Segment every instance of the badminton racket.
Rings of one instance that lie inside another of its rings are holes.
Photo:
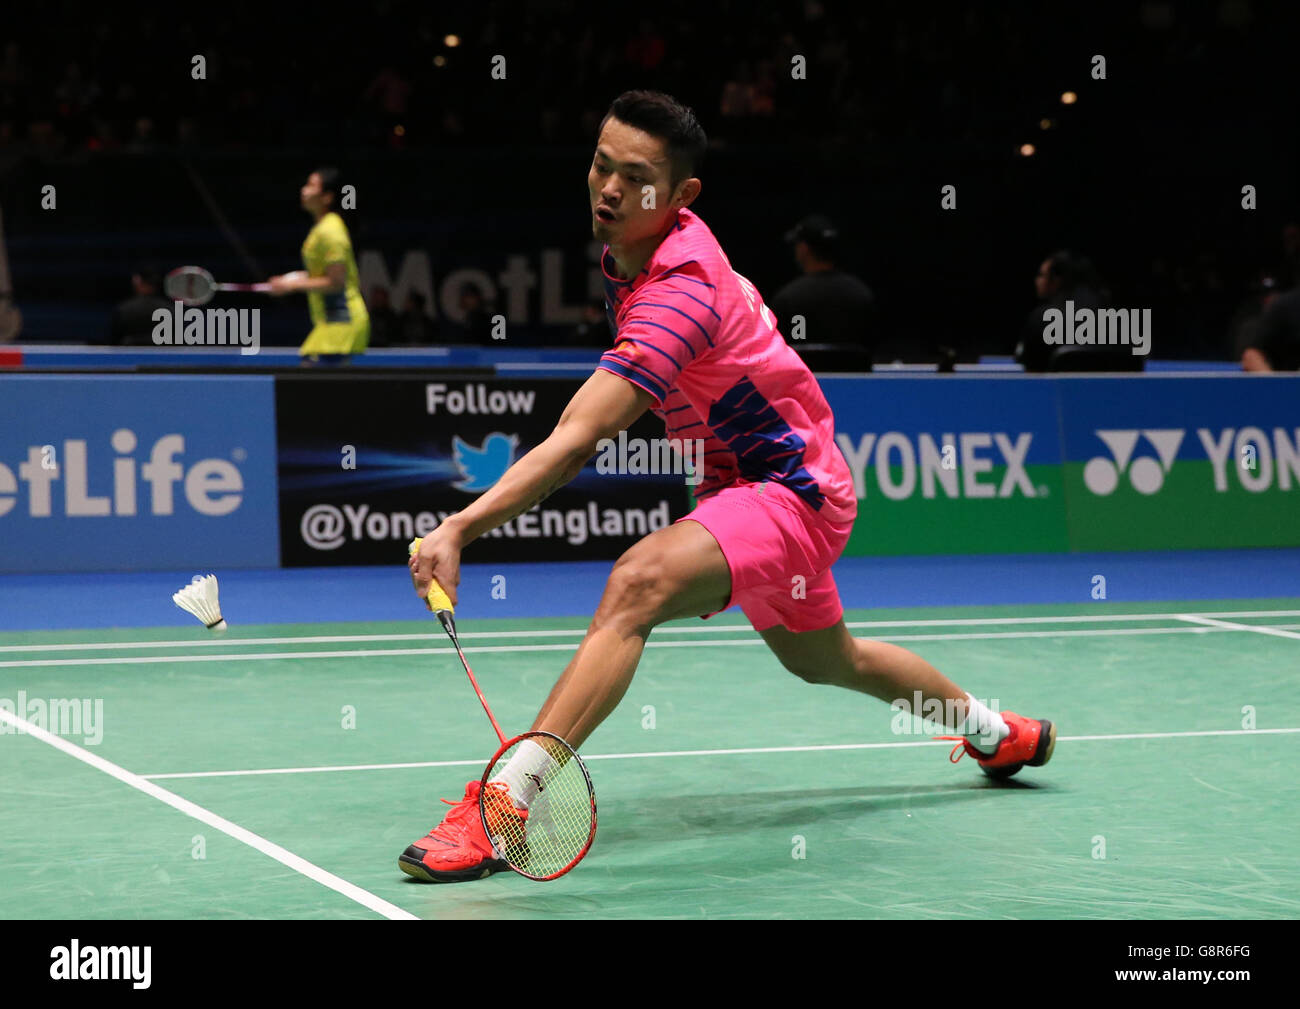
[[[597,819],[595,793],[586,767],[574,748],[556,734],[534,730],[508,739],[495,718],[458,641],[451,601],[436,580],[432,581],[425,605],[436,615],[452,643],[501,744],[481,776],[479,795],[479,813],[486,833],[500,857],[513,871],[533,880],[548,881],[564,875],[577,865],[590,849],[596,830]],[[411,542],[408,552],[414,556],[422,540],[418,538]]]
[[[180,301],[187,306],[197,306],[208,303],[217,291],[270,292],[272,286],[267,282],[253,283],[218,283],[209,272],[198,266],[188,265],[179,267],[169,272],[164,279],[164,290],[170,299]]]

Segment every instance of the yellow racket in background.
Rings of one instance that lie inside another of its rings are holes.
[[[464,655],[456,633],[453,605],[442,587],[432,579],[425,604],[437,616],[452,643],[501,744],[489,762],[480,781],[479,810],[485,832],[495,846],[498,856],[519,874],[538,881],[553,880],[571,870],[589,852],[596,830],[596,801],[588,770],[572,746],[552,732],[531,731],[508,740],[497,722]],[[523,743],[529,742],[542,746],[553,759],[553,767],[537,782],[536,797],[521,812],[492,775],[507,765]],[[398,865],[410,875],[422,876],[419,862],[400,856]],[[408,547],[408,557],[417,553],[423,538],[414,538]]]

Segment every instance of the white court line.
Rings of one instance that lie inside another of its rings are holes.
[[[948,741],[927,739],[918,741],[848,744],[836,744],[672,751],[654,751],[627,753],[583,755],[583,761],[672,757],[717,756],[848,750],[869,750],[951,745]],[[312,773],[466,766],[483,766],[484,760],[441,761],[390,763],[239,770],[162,773],[140,776],[149,779],[226,777],[262,775]],[[1059,736],[1057,742],[1104,741],[1300,733],[1300,727],[1245,730],[1203,730],[1097,735]]]
[[[377,657],[455,654],[453,647],[416,649],[366,649],[238,654],[141,656],[59,659],[11,660],[0,662],[0,668],[62,667],[100,665],[282,660],[290,659],[371,658]],[[1181,626],[1165,628],[1131,628],[898,635],[875,635],[874,640],[889,642],[948,641],[1167,634],[1202,634],[1233,631],[1235,627]],[[755,646],[766,644],[760,637],[749,639],[698,641],[646,641],[644,648],[689,648]],[[559,644],[541,644],[486,646],[463,649],[467,655],[518,652],[571,651],[578,646],[573,641]]]
[[[274,644],[301,644],[427,640],[434,631],[419,633],[293,636],[229,639],[218,636],[192,640],[2,645],[0,652],[86,651],[175,647],[237,647]],[[851,629],[902,627],[982,626],[1184,619],[1188,614],[1162,613],[1118,613],[1095,615],[996,617],[864,621],[847,621],[846,626]],[[467,631],[459,633],[460,639],[536,638],[585,635],[586,626],[568,629],[497,631]],[[748,623],[705,626],[662,626],[655,629],[654,634],[704,634],[734,632],[754,633]],[[1211,611],[1195,615],[1206,617],[1253,618],[1300,617],[1300,610],[1272,610],[1268,611]]]
[[[249,846],[288,867],[389,919],[419,920],[415,915],[323,869],[280,846],[107,760],[47,731],[0,707],[0,720],[29,735],[52,746],[100,771]]]
[[[1267,626],[1247,625],[1212,619],[1196,614],[1183,614],[1178,616],[1178,619],[1198,624],[1225,630],[1246,631],[1292,639],[1300,641],[1300,633]]]

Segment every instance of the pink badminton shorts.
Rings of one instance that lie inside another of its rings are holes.
[[[838,524],[827,521],[782,484],[772,481],[732,484],[704,500],[689,515],[677,521],[696,521],[705,527],[719,543],[731,572],[731,597],[724,609],[738,604],[755,629],[761,632],[779,624],[793,632],[820,630],[835,624],[844,612],[830,568],[846,547],[853,521]]]

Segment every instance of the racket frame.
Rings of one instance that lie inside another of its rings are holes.
[[[204,268],[193,265],[185,265],[169,271],[164,278],[164,291],[171,300],[180,301],[188,307],[196,307],[207,304],[220,291],[253,292],[269,292],[272,286],[267,282],[249,283],[217,283],[211,273]],[[174,287],[182,283],[189,277],[194,277],[207,288],[205,296],[173,294]]]
[[[559,871],[545,875],[537,875],[529,872],[498,854],[511,870],[527,878],[537,881],[550,881],[566,874],[582,861],[592,846],[597,828],[597,808],[594,790],[587,767],[575,749],[560,736],[542,730],[532,730],[504,741],[488,763],[480,780],[479,813],[485,834],[491,839],[491,833],[484,804],[488,780],[502,755],[514,745],[529,738],[546,737],[560,744],[569,752],[571,761],[576,762],[584,777],[590,803],[591,820],[589,833],[581,850]]]
[[[588,793],[591,815],[591,824],[587,838],[581,850],[566,866],[557,872],[542,876],[531,874],[504,857],[500,859],[514,872],[537,881],[550,881],[567,873],[583,859],[592,846],[597,826],[597,811],[594,790],[588,770],[575,748],[558,735],[540,730],[532,730],[507,739],[496,720],[460,645],[450,601],[435,580],[430,585],[430,597],[425,599],[427,606],[436,616],[453,645],[465,671],[500,742],[500,746],[489,761],[481,777],[478,807],[481,824],[487,837],[492,837],[484,806],[487,782],[500,757],[516,743],[532,737],[546,737],[557,742],[567,750],[582,772]],[[446,605],[434,605],[431,593],[434,588],[438,589]],[[409,546],[408,551],[411,556],[418,550],[421,538],[416,537]]]

